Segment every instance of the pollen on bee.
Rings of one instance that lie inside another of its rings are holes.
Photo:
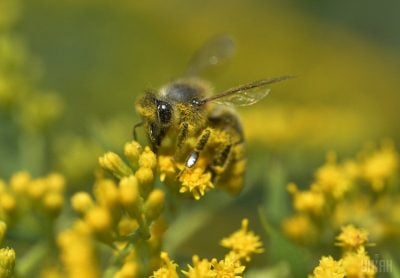
[[[193,167],[196,162],[197,162],[199,154],[198,152],[192,152],[187,160],[186,165],[189,168]]]

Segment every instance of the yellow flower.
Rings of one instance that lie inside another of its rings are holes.
[[[5,278],[13,277],[14,265],[15,265],[16,255],[14,250],[10,248],[4,248],[0,249],[0,277]]]
[[[161,254],[160,256],[163,262],[163,266],[157,270],[152,273],[154,274],[150,277],[153,278],[179,278],[176,269],[178,265],[171,260],[166,252],[161,252]]]
[[[186,277],[193,278],[212,278],[217,276],[216,272],[212,269],[212,265],[211,262],[206,259],[199,260],[201,259],[196,255],[193,255],[192,260],[193,266],[188,265],[188,271],[182,271]]]
[[[335,198],[340,198],[350,189],[351,181],[349,177],[344,170],[340,166],[336,164],[336,157],[334,153],[328,154],[327,162],[321,167],[316,171],[315,176],[316,179],[313,188],[319,190],[332,196]]]
[[[119,202],[119,192],[118,188],[116,184],[113,180],[107,179],[101,179],[96,181],[95,186],[94,184],[93,192],[96,198],[96,201],[100,204],[98,205],[103,206],[111,210],[116,208],[118,206]]]
[[[8,193],[2,193],[4,194],[0,194],[0,212],[2,209],[5,213],[10,214],[11,214],[16,210],[17,206],[16,200],[14,196]]]
[[[144,212],[146,217],[149,222],[153,221],[158,218],[164,209],[165,198],[165,194],[162,190],[158,189],[154,189],[149,195],[145,203],[144,208]]]
[[[264,250],[261,242],[259,236],[255,235],[253,231],[248,231],[248,219],[243,219],[242,222],[241,229],[235,232],[228,237],[221,240],[220,244],[225,247],[231,249],[233,253],[237,255],[238,259],[244,259],[249,262],[251,258],[250,256],[254,253],[262,253]]]
[[[142,204],[142,200],[139,193],[139,185],[136,177],[132,175],[133,176],[125,177],[120,180],[119,187],[119,199],[121,203],[130,215],[136,217],[140,217]]]
[[[102,207],[93,207],[93,208],[89,210],[85,216],[85,222],[91,227],[93,231],[100,233],[106,233],[110,230],[112,225],[112,221],[110,213],[108,210]]]
[[[368,157],[364,159],[363,166],[363,175],[365,179],[371,182],[372,187],[375,191],[379,191],[383,188],[385,180],[395,173],[396,169],[398,169],[399,159],[399,155],[394,148],[393,144],[389,143],[384,144],[381,149],[374,152]]]
[[[314,190],[300,191],[297,188],[295,184],[289,184],[288,188],[289,192],[293,194],[293,205],[295,209],[299,212],[308,212],[313,214],[320,215],[322,212],[323,207],[325,203],[325,199],[323,194],[319,191]]]
[[[144,150],[140,156],[138,162],[140,167],[142,167],[149,168],[153,170],[156,168],[157,164],[157,160],[156,156],[147,145]]]
[[[54,192],[48,192],[44,197],[42,201],[42,205],[43,207],[45,212],[54,217],[59,215],[60,212],[62,208],[64,201],[64,197],[62,194]]]
[[[176,171],[175,164],[172,157],[170,156],[164,156],[160,155],[158,158],[158,162],[160,174],[160,181],[163,182],[164,182],[167,177],[170,178],[175,178],[176,174]]]
[[[58,246],[60,247],[60,258],[68,274],[68,277],[83,277],[92,278],[100,277],[97,262],[94,243],[91,237],[89,228],[86,223],[78,220],[71,229],[61,232],[57,239]]]
[[[17,193],[24,193],[27,189],[28,185],[31,180],[31,177],[29,173],[24,171],[23,171],[13,174],[10,180],[10,186],[13,191]]]
[[[216,274],[216,276],[214,277],[229,278],[241,278],[243,273],[245,269],[245,266],[241,265],[240,258],[236,256],[238,255],[236,253],[230,252],[225,256],[224,260],[220,260],[219,263],[217,259],[213,259],[211,263]]]
[[[315,269],[314,269],[312,277],[315,278],[341,278],[345,277],[345,273],[342,262],[341,260],[337,261],[336,261],[330,256],[327,257],[325,256],[320,259],[319,264]]]
[[[72,196],[71,201],[72,208],[76,211],[82,214],[83,214],[90,210],[94,205],[93,199],[91,197],[87,192],[77,192]]]
[[[179,181],[181,182],[181,187],[179,191],[181,193],[190,192],[197,201],[204,195],[206,191],[214,187],[214,186],[211,180],[212,176],[210,172],[206,172],[200,167],[195,167],[191,169],[184,169],[179,177]]]
[[[341,233],[335,238],[339,241],[335,245],[341,246],[346,250],[353,250],[357,249],[365,244],[368,240],[368,233],[366,230],[362,229],[358,229],[356,228],[352,225],[348,225],[341,228]]]
[[[355,252],[347,252],[342,259],[344,268],[346,273],[346,277],[353,278],[366,278],[375,277],[377,270],[376,266],[373,263],[370,258],[367,254],[363,246],[362,246]]]
[[[314,224],[307,215],[299,214],[286,219],[282,223],[282,228],[284,233],[289,237],[294,240],[301,242],[308,242],[316,239],[317,232],[316,228]]]
[[[126,143],[124,147],[124,153],[126,157],[132,165],[132,166],[136,166],[138,164],[138,160],[140,155],[142,152],[142,147],[139,143],[135,141],[131,141],[131,142]]]
[[[141,193],[145,195],[148,194],[151,188],[150,184],[151,185],[153,183],[154,179],[154,174],[151,168],[144,167],[140,167],[135,173],[135,177],[136,177],[138,181],[141,186]]]

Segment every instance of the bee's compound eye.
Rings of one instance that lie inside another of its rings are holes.
[[[166,102],[162,101],[157,101],[157,110],[159,121],[163,124],[169,124],[171,120],[172,116],[172,108],[170,104]]]
[[[186,167],[190,168],[194,166],[198,159],[199,153],[195,151],[196,152],[192,152],[188,158],[186,162]]]

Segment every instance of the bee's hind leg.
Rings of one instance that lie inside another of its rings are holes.
[[[214,159],[207,168],[212,174],[213,184],[216,181],[217,177],[223,173],[225,169],[228,164],[231,154],[232,150],[232,144],[227,144],[227,145],[223,147],[221,151],[218,153]]]

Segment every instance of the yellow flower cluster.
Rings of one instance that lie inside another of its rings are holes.
[[[7,248],[0,248],[0,277],[8,278],[13,277],[14,268],[16,256],[15,251],[11,248],[5,247]],[[1,221],[0,222],[0,245],[2,245],[3,239],[4,239],[7,228],[7,224],[5,222]]]
[[[72,227],[60,233],[57,238],[57,243],[60,249],[60,259],[69,278],[70,277],[80,277],[95,278],[100,276],[98,261],[94,239],[91,235],[90,227],[83,221],[76,221]]]
[[[10,179],[8,183],[0,180],[0,218],[5,220],[7,223],[12,224],[18,221],[20,217],[23,217],[28,214],[33,210],[36,210],[53,219],[59,215],[64,202],[65,180],[62,175],[55,173],[50,174],[44,177],[37,178],[33,178],[26,172],[16,172]]]
[[[85,269],[84,265],[97,265],[92,261],[95,261],[92,242],[96,239],[112,247],[115,253],[115,261],[112,265],[112,272],[119,277],[125,277],[126,273],[136,274],[140,277],[159,265],[158,255],[160,250],[161,239],[165,230],[161,216],[164,209],[165,195],[162,190],[154,188],[153,184],[157,162],[156,156],[148,147],[144,149],[136,142],[130,142],[125,145],[125,155],[128,161],[124,162],[121,157],[114,153],[109,152],[99,158],[100,166],[114,175],[118,180],[106,178],[100,175],[95,182],[93,189],[93,197],[85,191],[75,193],[71,199],[72,208],[80,215],[80,219],[75,223],[74,228],[61,233],[58,242],[62,251],[61,257],[67,269]],[[78,260],[72,251],[70,246],[85,249],[84,257]],[[92,275],[84,277],[96,277],[96,268],[86,268]],[[137,257],[136,253],[149,255],[147,259],[143,257]],[[80,241],[85,242],[84,246],[79,244]],[[147,263],[139,263],[146,259]],[[77,244],[71,244],[75,239]]]
[[[99,159],[100,164],[102,168],[110,172],[118,179],[133,175],[137,178],[142,186],[143,190],[150,190],[157,174],[159,175],[159,180],[167,185],[172,190],[192,195],[195,200],[199,200],[208,191],[214,188],[213,178],[211,172],[207,170],[207,163],[209,160],[205,157],[201,157],[193,168],[186,168],[183,163],[176,162],[173,155],[169,155],[161,154],[157,156],[147,147],[143,148],[139,143],[133,141],[127,143],[124,149],[124,153],[129,163],[127,163],[118,155],[111,152],[107,153]],[[234,178],[225,180],[219,186],[225,190],[236,194],[241,188],[244,180],[240,177],[244,171],[245,167],[244,159],[241,163],[237,163],[232,169],[228,169],[227,175]],[[236,155],[240,155],[241,150],[235,149]],[[149,192],[142,192],[146,195]],[[158,169],[158,173],[154,170]]]
[[[325,164],[317,169],[315,173],[315,178],[308,189],[300,191],[294,183],[288,184],[288,190],[292,195],[295,214],[283,221],[282,228],[287,235],[298,242],[307,243],[317,242],[319,235],[323,235],[328,230],[334,230],[347,223],[357,223],[369,230],[376,239],[400,235],[400,228],[394,228],[400,220],[397,213],[390,207],[398,207],[399,193],[395,185],[400,156],[391,142],[384,142],[380,148],[372,150],[364,150],[353,160],[345,160],[339,164],[334,153],[329,153]],[[388,214],[387,211],[394,211]]]
[[[368,239],[368,233],[362,229],[358,229],[351,225],[342,227],[342,231],[337,238],[338,242],[338,245],[342,246],[343,250],[342,256],[339,260],[335,260],[330,256],[323,256],[320,260],[319,265],[314,269],[312,278],[326,278],[324,277],[342,278],[346,277],[353,278],[371,278],[376,276],[377,269],[365,250],[365,245]]]
[[[194,278],[217,278],[228,277],[237,278],[242,277],[245,267],[242,263],[250,261],[252,255],[261,253],[264,251],[260,238],[251,231],[248,230],[248,220],[243,218],[241,228],[226,238],[222,239],[220,244],[224,247],[229,248],[230,252],[225,255],[224,259],[220,260],[214,258],[210,260],[206,259],[201,259],[196,254],[192,258],[192,265],[188,265],[188,271],[182,271],[185,277]],[[155,278],[174,277],[179,277],[177,269],[178,265],[169,259],[168,253],[162,252],[161,257],[163,263],[162,267],[155,271],[151,277]]]

